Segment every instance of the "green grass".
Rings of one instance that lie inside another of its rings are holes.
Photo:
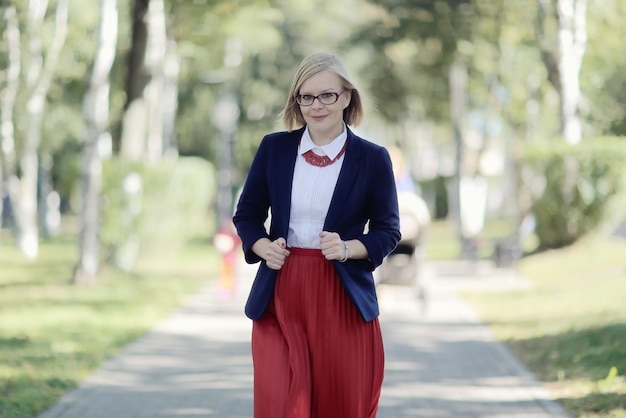
[[[0,418],[22,418],[33,417],[50,406],[67,391],[74,387],[104,361],[141,335],[183,302],[184,298],[216,275],[218,260],[209,242],[196,242],[178,253],[142,258],[134,273],[123,273],[111,268],[104,268],[96,285],[86,287],[71,286],[69,282],[77,255],[77,245],[72,239],[60,238],[42,242],[38,259],[34,261],[25,260],[5,237],[0,246]]]
[[[528,290],[492,293],[467,293],[462,295],[475,309],[483,321],[489,324],[495,336],[507,344],[518,357],[575,418],[626,418],[626,242],[590,237],[570,247],[532,255],[523,258],[516,267],[520,275],[530,280],[533,286]],[[445,221],[430,224],[425,241],[426,257],[430,260],[450,260],[459,258],[460,248],[453,223]],[[479,240],[479,255],[482,260],[491,257],[494,239],[506,236],[513,230],[514,224],[508,220],[487,221]],[[536,246],[535,237],[531,236],[523,242],[524,250],[530,253]]]
[[[68,390],[74,387],[105,360],[142,334],[182,302],[185,296],[216,275],[218,259],[207,241],[198,241],[179,253],[141,259],[136,272],[132,274],[105,268],[97,285],[89,287],[75,287],[68,284],[77,252],[75,241],[63,238],[42,242],[40,258],[34,262],[25,261],[5,237],[0,246],[0,418],[31,418],[51,405]],[[626,412],[626,243],[596,239],[586,239],[571,247],[525,257],[518,265],[519,273],[533,282],[533,288],[525,291],[464,294],[497,337],[504,341],[573,416],[583,418],[625,418]],[[426,254],[429,259],[455,259],[459,254],[453,226],[447,222],[435,222],[429,228],[426,238]],[[489,257],[492,239],[508,234],[511,223],[504,221],[488,222],[481,240],[481,257]]]
[[[459,258],[461,248],[457,230],[454,223],[449,221],[437,221],[431,223],[427,228],[424,236],[425,254],[428,260],[450,260]],[[495,240],[508,236],[515,230],[515,224],[513,220],[503,219],[496,219],[487,221],[482,232],[477,239],[479,258],[484,259],[490,258],[493,253]],[[528,243],[524,243],[525,246],[532,246],[532,238],[530,238]]]
[[[531,280],[533,287],[529,290],[484,294],[473,293],[463,295],[477,311],[482,320],[489,324],[496,337],[504,341],[573,416],[583,418],[626,417],[626,256],[626,243],[589,237],[568,248],[537,254],[524,258],[518,265],[519,274]]]

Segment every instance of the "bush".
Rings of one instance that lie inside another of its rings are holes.
[[[519,160],[521,186],[528,194],[532,211],[536,218],[536,233],[539,243],[539,249],[559,248],[573,243],[584,235],[603,226],[612,226],[626,218],[622,203],[626,195],[626,138],[606,137],[588,139],[577,145],[569,145],[562,142],[528,146],[523,151]]]
[[[208,226],[207,220],[215,219],[210,207],[216,193],[216,183],[214,170],[211,164],[202,159],[194,157],[184,157],[174,161],[150,165],[143,163],[133,163],[115,159],[106,161],[103,169],[102,220],[101,240],[107,260],[114,259],[118,266],[126,270],[131,269],[139,253],[176,251],[192,238],[198,235],[199,229]],[[213,232],[207,230],[205,235],[209,236]]]

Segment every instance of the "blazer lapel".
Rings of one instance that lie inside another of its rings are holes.
[[[345,198],[349,195],[348,191],[355,185],[355,178],[359,170],[361,155],[357,140],[351,130],[348,129],[348,135],[347,139],[348,143],[343,163],[333,195],[324,225],[324,230],[332,230],[335,222],[345,205],[349,204]]]
[[[272,218],[279,220],[277,225],[280,234],[286,238],[289,228],[292,189],[294,172],[298,151],[299,138],[301,138],[304,128],[286,134],[289,135],[288,145],[283,148],[276,163],[276,168],[277,196],[277,203],[273,208]]]

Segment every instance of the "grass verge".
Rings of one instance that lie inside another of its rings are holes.
[[[518,272],[533,283],[531,290],[496,293],[479,293],[463,294],[464,298],[475,308],[482,320],[489,324],[495,336],[506,343],[516,355],[535,375],[573,416],[583,418],[626,418],[626,278],[626,243],[595,238],[583,239],[573,246],[526,257],[518,265]]]
[[[104,361],[141,335],[183,302],[186,296],[216,275],[218,259],[208,242],[197,242],[179,253],[143,258],[134,273],[125,273],[109,268],[104,268],[97,284],[87,287],[71,286],[69,282],[77,255],[77,247],[74,241],[60,238],[40,243],[40,255],[36,261],[25,260],[10,243],[0,243],[0,418],[32,418],[50,406],[69,389],[73,388]]]

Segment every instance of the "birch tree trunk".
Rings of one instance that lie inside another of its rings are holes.
[[[162,159],[164,151],[164,123],[163,119],[164,113],[163,99],[164,95],[165,80],[164,69],[167,45],[166,24],[164,4],[164,0],[150,0],[149,5],[147,19],[148,35],[146,48],[145,65],[148,75],[148,81],[144,93],[147,113],[146,161],[155,162]]]
[[[180,66],[176,40],[169,39],[165,57],[164,70],[163,114],[163,132],[164,154],[166,158],[176,159],[178,156],[178,143],[176,133],[176,119],[178,104],[178,81]]]
[[[67,34],[68,0],[58,0],[56,9],[54,31],[50,48],[44,59],[41,35],[41,30],[48,6],[47,0],[29,0],[28,5],[29,45],[30,65],[26,74],[28,87],[30,92],[26,105],[26,112],[28,119],[21,156],[19,160],[19,166],[21,174],[18,189],[15,194],[15,217],[17,229],[17,244],[20,251],[24,253],[26,257],[33,259],[38,256],[39,246],[37,207],[38,151],[41,140],[41,131],[45,108],[46,97],[53,74]]]
[[[587,0],[539,0],[537,32],[540,42],[542,58],[548,72],[548,78],[560,97],[560,133],[568,143],[573,144],[580,142],[582,135],[582,125],[579,111],[581,96],[579,77],[586,46],[587,37],[586,30],[586,18]],[[549,25],[547,21],[549,16],[554,16],[557,28],[556,39],[549,35],[546,29]]]
[[[7,67],[5,73],[6,84],[0,95],[0,217],[0,230],[3,226],[4,210],[4,199],[9,193],[9,180],[15,177],[15,146],[13,112],[15,106],[21,68],[20,57],[20,33],[15,6],[9,6],[5,9],[4,18],[6,25],[4,34],[7,50]]]
[[[99,268],[100,261],[99,222],[99,198],[101,190],[102,176],[102,159],[101,152],[102,148],[110,143],[110,134],[107,129],[109,116],[109,97],[110,85],[109,76],[115,56],[118,30],[118,13],[116,0],[100,0],[100,9],[101,13],[97,40],[98,44],[83,105],[83,114],[86,126],[85,141],[83,145],[81,157],[81,194],[79,256],[73,279],[73,284],[88,284],[95,281]]]
[[[164,155],[164,99],[165,77],[164,70],[167,46],[166,23],[163,0],[136,0],[133,15],[133,42],[129,59],[129,70],[127,86],[127,102],[123,120],[120,154],[123,158],[134,161],[159,161]]]
[[[122,121],[121,142],[119,148],[121,158],[132,161],[142,161],[145,147],[146,125],[146,112],[143,100],[143,93],[146,83],[147,76],[144,66],[144,61],[147,39],[147,27],[146,18],[148,11],[149,0],[134,0],[132,27],[132,41],[128,59],[128,70],[126,84],[126,102]]]
[[[586,16],[587,0],[558,0],[557,10],[558,32],[558,66],[561,77],[561,132],[566,141],[571,144],[579,143],[582,137],[582,129],[579,108],[581,100],[579,77],[586,46],[587,37],[586,30]]]

